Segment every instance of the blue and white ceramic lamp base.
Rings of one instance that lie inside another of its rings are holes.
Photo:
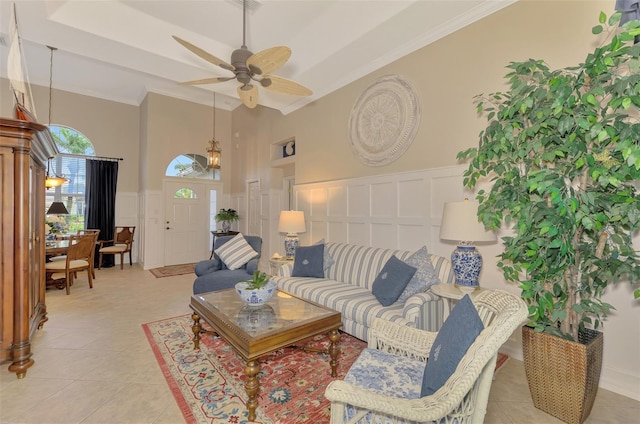
[[[482,258],[480,254],[474,246],[464,245],[458,245],[451,255],[451,261],[453,266],[456,279],[455,285],[463,292],[472,292],[479,288],[479,276],[482,265]]]
[[[284,241],[285,251],[286,257],[291,258],[295,257],[295,251],[299,244],[299,239],[297,234],[293,234],[289,233],[285,238]]]

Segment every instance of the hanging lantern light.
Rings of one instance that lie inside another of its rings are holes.
[[[213,94],[213,131],[212,138],[209,142],[209,146],[207,149],[207,169],[220,169],[221,165],[221,149],[219,143],[215,138],[215,100],[215,91]]]
[[[54,174],[53,177],[50,173],[50,168],[51,158],[49,158],[47,165],[47,172],[45,182],[46,189],[60,186],[68,180],[66,178],[58,176]],[[53,66],[53,52],[58,49],[51,46],[47,46],[50,50],[50,70],[49,93],[49,120],[48,125],[51,126],[52,106],[53,102],[52,101],[53,98],[52,93]]]
[[[210,145],[207,149],[208,165],[207,164],[208,169],[220,169],[221,150],[218,142],[214,139],[209,141]]]

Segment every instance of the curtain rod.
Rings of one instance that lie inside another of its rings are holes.
[[[122,158],[105,157],[99,156],[80,155],[78,154],[60,153],[56,156],[75,158],[85,159],[92,160],[118,161],[122,161],[124,159]]]

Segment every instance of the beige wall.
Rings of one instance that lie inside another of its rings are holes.
[[[53,89],[52,123],[71,127],[82,133],[93,143],[97,156],[122,157],[119,167],[118,192],[136,192],[144,189],[161,191],[166,168],[171,160],[180,154],[191,153],[206,155],[206,149],[213,134],[213,120],[212,107],[176,99],[150,92],[139,107]],[[216,137],[222,144],[224,168],[221,172],[222,180],[230,187],[231,173],[231,112],[217,108],[216,113]],[[39,122],[48,124],[49,88],[32,85],[33,95]],[[0,83],[0,116],[13,117],[13,105],[8,79],[1,78]]]
[[[188,153],[200,154],[206,157],[206,149],[213,134],[213,118],[212,107],[205,106],[149,92],[142,107],[145,112],[142,132],[146,137],[140,142],[145,170],[141,178],[145,183],[145,190],[161,190],[163,178],[167,167],[172,159],[181,154]],[[226,185],[230,185],[231,163],[227,158],[231,149],[231,113],[217,108],[215,134],[217,139],[221,144],[223,155],[223,168],[221,172],[221,179]]]
[[[242,108],[235,109],[233,118],[234,132],[241,124],[252,129],[253,136],[242,140],[247,150],[253,142],[253,149],[265,156],[260,164],[264,169],[269,167],[268,145],[292,136],[296,137],[296,183],[303,183],[367,176],[455,165],[457,152],[475,145],[484,121],[476,116],[473,97],[480,93],[504,89],[503,75],[507,73],[506,65],[511,61],[542,57],[554,68],[578,63],[595,42],[590,29],[596,24],[600,10],[610,14],[613,10],[614,0],[586,1],[519,1],[518,2],[431,45],[425,47],[287,116]],[[378,77],[389,74],[399,74],[410,80],[416,87],[422,99],[422,111],[420,127],[414,142],[404,155],[389,165],[378,167],[365,166],[353,154],[348,137],[348,124],[351,108],[362,91]],[[234,168],[245,168],[255,175],[267,173],[255,168],[255,156],[234,155]],[[235,172],[231,192],[243,191],[243,185],[236,184],[235,177],[242,178],[247,174]]]
[[[125,158],[119,162],[118,192],[138,192],[139,140],[139,107],[53,89],[53,102],[51,123],[70,127],[84,134],[93,144],[96,155],[101,156]],[[32,85],[33,96],[39,122],[47,124],[49,111],[49,88]],[[4,117],[14,117],[13,105],[8,79],[1,79],[0,104],[0,115]]]

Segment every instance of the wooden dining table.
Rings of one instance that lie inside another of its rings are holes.
[[[45,255],[47,259],[51,257],[56,256],[64,255],[67,253],[69,245],[69,239],[63,240],[45,241]]]

